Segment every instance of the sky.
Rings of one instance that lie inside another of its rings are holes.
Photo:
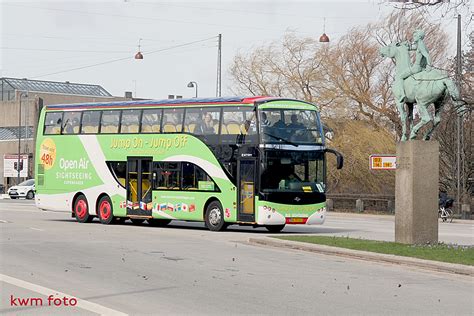
[[[381,0],[311,1],[198,1],[150,1],[142,0],[74,1],[14,1],[0,0],[0,77],[9,77],[81,83],[99,84],[113,95],[123,96],[125,91],[131,91],[135,97],[161,99],[166,98],[170,94],[193,97],[196,89],[186,87],[190,81],[197,82],[199,98],[216,96],[217,62],[217,36],[222,33],[222,96],[231,95],[232,82],[229,75],[229,68],[236,53],[247,53],[259,46],[281,39],[288,29],[300,36],[313,36],[318,39],[324,31],[334,43],[351,28],[375,22],[394,10],[393,6]],[[446,31],[453,35],[450,52],[455,53],[456,21],[453,17],[456,12],[452,12],[441,20]],[[144,60],[134,59],[139,43]],[[469,15],[467,10],[461,14]]]

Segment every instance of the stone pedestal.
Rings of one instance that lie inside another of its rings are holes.
[[[400,243],[413,244],[438,243],[438,194],[439,172],[439,143],[436,141],[429,141],[413,140],[397,144],[397,160],[396,179],[395,202],[395,241]]]

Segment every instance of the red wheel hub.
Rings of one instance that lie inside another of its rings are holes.
[[[83,218],[86,216],[88,210],[87,209],[87,203],[83,200],[79,200],[76,204],[75,212],[78,217],[82,219]]]
[[[111,206],[109,202],[105,200],[101,202],[99,208],[101,217],[103,220],[107,220],[111,215]]]

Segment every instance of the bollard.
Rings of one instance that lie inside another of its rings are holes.
[[[331,199],[327,199],[326,201],[326,205],[327,211],[333,211],[334,207],[334,201]]]
[[[462,204],[461,208],[462,210],[462,219],[471,219],[471,215],[470,206],[469,204]]]
[[[394,213],[395,207],[395,202],[392,200],[388,200],[387,203],[387,211],[392,214]]]
[[[356,211],[360,213],[363,212],[364,208],[363,201],[361,199],[357,199],[356,202]]]

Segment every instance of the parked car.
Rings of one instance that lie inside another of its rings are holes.
[[[23,197],[27,199],[33,199],[35,195],[35,181],[34,179],[30,179],[20,183],[19,185],[13,186],[8,189],[8,195],[9,195],[11,199],[16,199],[22,197]]]

